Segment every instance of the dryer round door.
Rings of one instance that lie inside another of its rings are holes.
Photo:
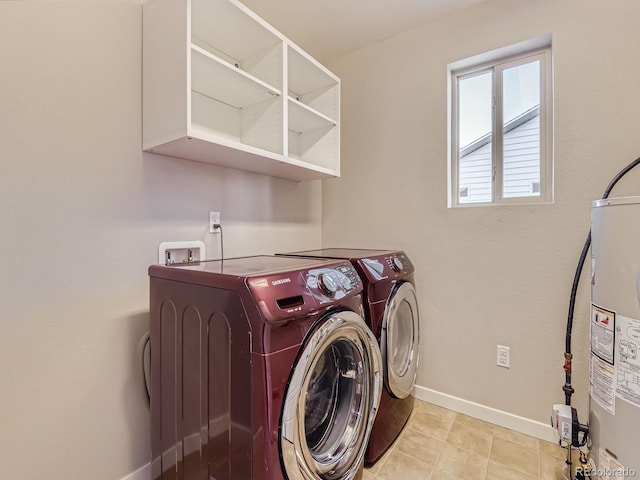
[[[381,356],[377,340],[360,316],[351,311],[342,311],[331,314],[318,322],[303,344],[290,377],[283,405],[280,427],[280,448],[283,468],[288,480],[347,480],[355,478],[362,463],[383,387]]]
[[[384,368],[384,376],[385,386],[390,393],[397,398],[404,398],[411,394],[414,388],[419,356],[419,318],[416,293],[412,284],[408,282],[401,282],[393,289],[386,306],[383,318],[380,343]]]

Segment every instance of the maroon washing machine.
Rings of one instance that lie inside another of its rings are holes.
[[[413,392],[419,358],[419,318],[417,300],[414,284],[414,268],[404,251],[332,248],[289,253],[285,255],[303,258],[348,259],[362,278],[366,321],[378,339],[383,359],[384,387],[378,415],[373,427],[365,458],[365,465],[371,465],[378,460],[398,436],[409,419],[414,403]]]
[[[363,319],[362,284],[352,264],[345,261],[261,256],[169,266],[150,266],[150,274],[152,480],[336,480],[361,478],[366,447],[383,389],[381,354],[375,337]]]

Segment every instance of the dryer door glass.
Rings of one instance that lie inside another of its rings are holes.
[[[377,341],[360,316],[349,311],[334,314],[319,323],[303,346],[293,371],[288,387],[282,413],[280,442],[281,452],[286,473],[291,480],[306,479],[347,480],[355,477],[362,462],[369,436],[380,398],[382,385],[381,359]]]
[[[391,364],[389,368],[399,376],[405,376],[411,367],[413,346],[414,324],[414,313],[408,301],[405,299],[400,302],[394,319],[389,326],[391,330],[389,338],[394,339],[389,346],[391,350],[390,360]]]
[[[414,388],[419,356],[419,317],[415,289],[411,283],[404,282],[397,285],[392,292],[388,300],[383,319],[381,335],[381,349],[383,358],[385,386],[390,393],[397,398],[404,398],[411,394]]]

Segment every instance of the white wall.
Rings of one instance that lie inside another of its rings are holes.
[[[328,64],[342,80],[342,178],[323,182],[323,246],[354,246],[404,249],[415,263],[423,332],[419,386],[547,424],[552,403],[563,403],[563,358],[568,299],[577,260],[589,227],[591,200],[598,198],[614,174],[640,154],[640,64],[639,3],[635,0],[492,0],[355,52]],[[447,208],[447,63],[548,33],[552,33],[555,71],[555,205]],[[587,352],[589,288],[587,272],[579,292],[573,340],[576,397],[582,421],[586,421],[587,389]],[[640,170],[621,181],[614,194],[640,194]],[[511,369],[496,367],[496,344],[511,346]]]
[[[131,2],[1,2],[0,9],[0,244],[2,255],[0,270],[0,477],[19,480],[42,478],[116,480],[150,461],[149,416],[142,394],[136,350],[139,339],[148,328],[148,265],[157,261],[157,247],[164,240],[205,240],[210,257],[219,256],[218,237],[207,233],[208,210],[221,211],[227,257],[320,247],[321,182],[298,183],[149,154],[141,153],[141,5]]]

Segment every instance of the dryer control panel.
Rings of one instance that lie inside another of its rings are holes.
[[[399,276],[408,274],[414,272],[414,267],[404,252],[396,252],[396,253],[361,259],[361,264],[366,272],[368,277],[375,281],[393,279]]]
[[[399,273],[411,269],[413,267],[407,256],[403,253],[398,253],[385,258],[386,262],[390,268],[394,271]]]

